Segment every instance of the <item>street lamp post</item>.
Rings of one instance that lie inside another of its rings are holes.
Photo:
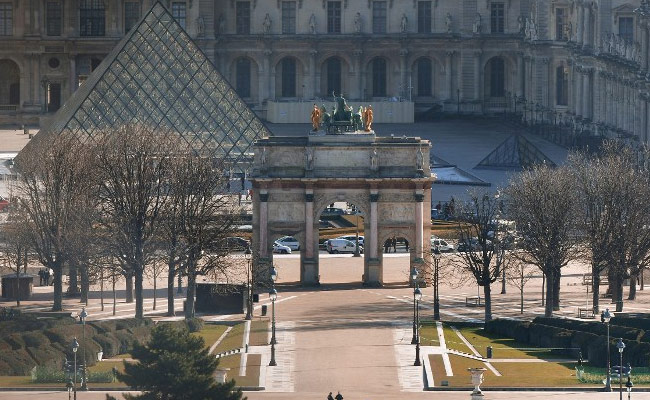
[[[79,346],[79,344],[75,336],[72,343],[72,348],[74,356],[73,383],[73,388],[72,388],[74,395],[74,400],[78,399],[77,398],[76,380],[77,372],[77,353]]]
[[[184,266],[185,265],[181,262],[179,266],[181,266],[180,267],[178,271],[177,293],[179,294],[183,293],[182,284],[182,271]]]
[[[275,331],[275,302],[277,298],[277,292],[275,288],[275,282],[277,279],[277,270],[273,267],[271,271],[271,277],[273,286],[269,294],[270,299],[272,302],[272,327],[271,350],[271,359],[268,366],[277,366],[275,358],[275,346],[276,342]]]
[[[86,350],[85,329],[85,325],[86,319],[88,315],[84,307],[79,315],[83,328],[83,334],[82,341],[83,345],[82,352],[83,359],[82,380],[81,390],[87,391],[88,389],[87,385],[86,368]]]
[[[606,378],[606,382],[604,390],[607,391],[612,391],[611,386],[611,373],[610,350],[609,323],[612,316],[611,315],[608,308],[605,311],[601,313],[601,322],[606,324],[607,330],[607,365]]]
[[[415,359],[414,366],[421,366],[420,357],[420,352],[419,329],[419,302],[422,298],[422,294],[420,290],[417,286],[414,291],[414,295],[416,306],[416,354]]]
[[[251,262],[251,258],[245,255],[247,266],[247,308],[245,320],[252,320],[252,308],[253,304],[252,297],[253,292],[252,288],[252,284],[251,277],[252,279]]]
[[[415,292],[414,290],[413,307],[413,317],[412,332],[413,334],[411,344],[416,344],[417,340],[416,323],[416,305]],[[415,287],[417,287],[417,282],[418,272],[416,268],[412,266],[411,275],[411,279]]]
[[[623,383],[622,379],[623,373],[623,352],[625,348],[625,344],[623,343],[622,338],[619,338],[618,342],[617,342],[616,346],[619,352],[619,386],[619,399],[622,400],[623,398],[623,389],[622,391]]]
[[[440,251],[437,245],[434,250],[434,255],[433,253],[434,259],[434,320],[439,321],[440,319],[440,314],[439,291],[439,264],[441,257]]]

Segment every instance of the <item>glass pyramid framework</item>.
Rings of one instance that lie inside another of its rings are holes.
[[[194,150],[226,161],[241,170],[252,160],[252,143],[258,138],[272,135],[267,128],[240,98],[205,55],[186,33],[161,3],[157,2],[141,20],[119,43],[87,80],[54,116],[52,122],[41,134],[59,134],[66,131],[71,131],[79,136],[81,140],[92,138],[95,131],[129,123],[141,123],[155,127],[166,128],[178,133]]]
[[[544,163],[549,166],[555,166],[555,163],[551,160],[534,145],[521,134],[514,134],[509,137],[478,164],[475,168],[496,169],[510,169],[517,170],[526,169],[538,164]]]

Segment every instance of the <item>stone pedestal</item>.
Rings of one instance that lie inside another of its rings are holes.
[[[227,374],[230,369],[228,368],[224,368],[218,367],[215,374],[215,379],[218,383],[222,384],[226,383],[227,379]]]
[[[315,286],[320,284],[320,280],[318,266],[318,262],[313,259],[303,259],[302,263],[301,274],[301,283],[304,285]]]

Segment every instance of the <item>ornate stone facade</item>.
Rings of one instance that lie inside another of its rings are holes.
[[[263,118],[270,101],[287,102],[330,98],[332,90],[352,100],[379,102],[389,100],[411,99],[418,110],[439,106],[444,112],[487,113],[515,110],[527,121],[559,121],[576,131],[649,140],[648,75],[650,71],[648,29],[650,8],[645,0],[396,0],[249,0],[163,0],[225,77]],[[32,0],[28,1],[0,0],[0,122],[23,123],[45,116],[63,103],[127,31],[137,11],[138,17],[150,7],[153,0]]]

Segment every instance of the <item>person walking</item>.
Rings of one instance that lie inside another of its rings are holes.
[[[404,239],[405,246],[407,254],[409,251],[409,243],[407,239]]]
[[[343,396],[342,396],[339,391],[338,393],[335,397],[335,400],[343,400]]]
[[[334,400],[333,395],[332,397],[332,392],[329,392],[329,395],[327,396],[327,400]]]
[[[397,241],[397,240],[394,236],[392,240],[393,253],[396,253]]]
[[[43,282],[44,278],[43,273],[44,272],[41,268],[38,272],[39,278],[39,286],[43,286]]]

